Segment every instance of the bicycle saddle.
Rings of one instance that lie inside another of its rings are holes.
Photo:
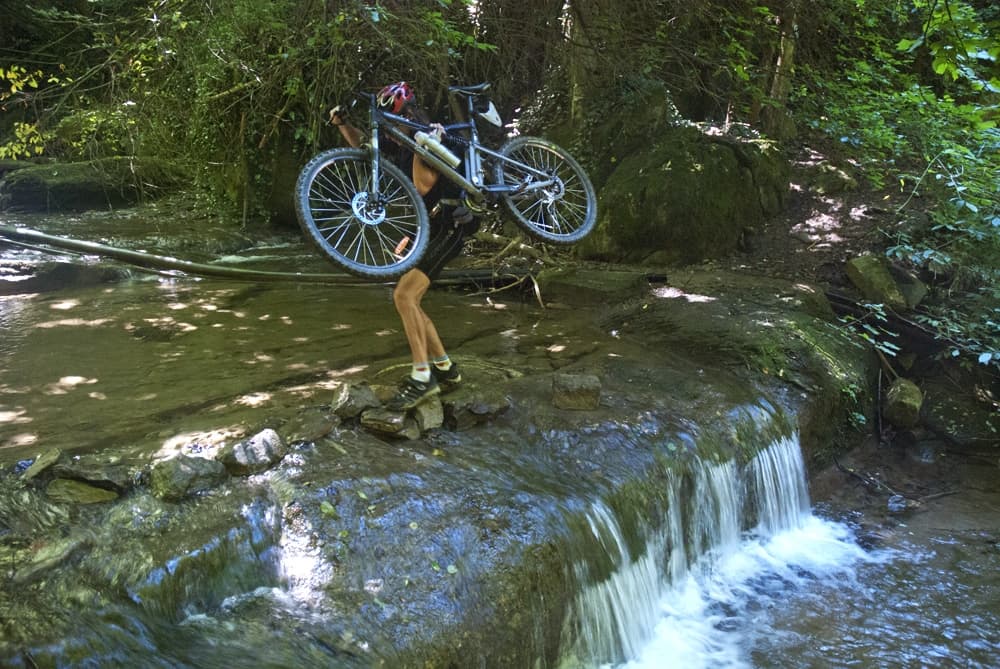
[[[459,93],[467,95],[477,95],[488,91],[491,85],[489,82],[484,82],[479,84],[467,86],[449,86],[448,89],[449,93]]]

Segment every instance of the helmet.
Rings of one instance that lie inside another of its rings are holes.
[[[378,102],[380,106],[387,107],[391,106],[392,113],[399,114],[403,109],[406,104],[415,100],[415,95],[412,88],[405,82],[398,82],[384,87],[378,94]]]

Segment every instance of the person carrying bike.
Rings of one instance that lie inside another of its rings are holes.
[[[415,154],[400,150],[393,160],[403,169],[410,168],[413,184],[424,201],[431,224],[431,233],[426,251],[416,267],[403,274],[393,291],[393,301],[401,320],[412,357],[412,370],[386,405],[390,410],[404,411],[412,408],[441,391],[442,386],[448,390],[462,381],[457,364],[448,356],[434,323],[422,308],[422,298],[445,265],[461,253],[466,238],[478,229],[478,221],[462,203],[460,188],[440,178],[440,174]],[[416,105],[416,94],[405,81],[383,87],[378,95],[378,103],[393,113],[428,123],[427,114]],[[330,111],[330,122],[337,127],[346,142],[356,148],[362,145],[363,133],[345,119],[339,106]],[[432,124],[436,140],[445,133],[441,124]]]

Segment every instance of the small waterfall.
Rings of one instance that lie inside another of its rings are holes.
[[[588,538],[602,558],[580,559],[573,567],[573,574],[582,587],[564,624],[564,646],[560,669],[615,666],[647,654],[653,640],[672,648],[691,643],[699,648],[695,663],[655,662],[627,666],[741,666],[737,652],[716,630],[730,626],[725,603],[734,599],[733,590],[745,589],[744,584],[706,576],[717,568],[730,574],[744,569],[755,560],[739,557],[747,543],[758,544],[779,533],[804,527],[811,518],[804,466],[797,437],[779,438],[742,468],[734,462],[698,462],[684,475],[670,473],[667,482],[665,513],[661,529],[647,533],[641,553],[633,556],[618,518],[603,502],[595,502],[586,514]],[[594,564],[610,559],[610,568],[601,569]],[[665,620],[683,621],[668,630]],[[739,578],[748,578],[743,570]]]
[[[805,469],[798,441],[785,437],[770,448],[760,451],[750,464],[750,470],[754,505],[757,510],[759,531],[766,535],[772,535],[782,530],[799,528],[809,515],[810,503],[805,476]]]

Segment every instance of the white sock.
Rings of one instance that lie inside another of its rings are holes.
[[[411,373],[411,377],[416,380],[427,384],[431,378],[430,366],[428,362],[423,362],[421,363],[414,363]]]

